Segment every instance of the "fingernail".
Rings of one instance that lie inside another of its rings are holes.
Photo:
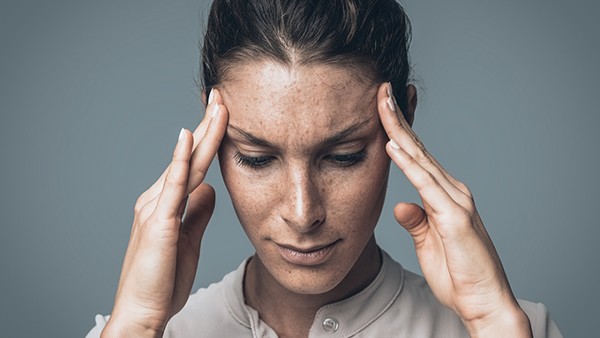
[[[214,98],[214,89],[211,89],[210,94],[209,92],[208,105],[209,105],[213,102]]]
[[[215,104],[212,111],[211,115],[211,119],[212,118],[216,117],[219,111],[219,104]]]
[[[178,139],[178,141],[180,141],[185,138],[185,131],[183,127],[180,131]]]
[[[388,83],[387,89],[386,87],[388,97],[387,102],[388,105],[391,111],[392,110],[394,112],[396,111],[395,104],[395,99],[393,95],[393,92],[391,83]]]
[[[399,146],[394,140],[390,140],[390,142],[389,143],[392,148],[397,150],[401,148]]]

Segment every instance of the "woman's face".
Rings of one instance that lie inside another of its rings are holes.
[[[385,151],[386,136],[377,116],[376,93],[379,85],[362,81],[349,70],[325,65],[287,67],[269,61],[236,65],[228,71],[228,79],[219,88],[225,105],[229,111],[229,125],[219,155],[222,174],[240,222],[256,250],[257,258],[275,280],[289,290],[300,294],[321,294],[331,290],[339,284],[355,265],[366,247],[374,248],[373,232],[383,206],[389,167],[389,159]]]

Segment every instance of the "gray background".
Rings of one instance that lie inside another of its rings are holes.
[[[81,337],[92,327],[94,314],[110,312],[132,220],[133,205],[137,196],[156,179],[169,161],[180,127],[194,128],[203,112],[193,80],[198,71],[198,43],[209,1],[80,1],[2,0],[0,7],[0,325],[2,337]],[[598,107],[600,8],[596,1],[440,1],[404,1],[414,26],[412,58],[421,93],[415,128],[429,149],[451,173],[468,184],[474,192],[481,215],[497,247],[517,296],[545,303],[567,337],[598,337],[599,271],[598,179],[597,174],[600,139]],[[235,218],[217,168],[213,167],[208,180],[218,189],[217,209],[204,240],[196,288],[218,280],[253,251]],[[390,209],[397,200],[419,200],[397,169],[393,171],[386,205],[377,232],[380,244],[409,269],[418,270],[410,238],[394,221]]]

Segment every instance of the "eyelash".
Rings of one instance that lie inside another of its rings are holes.
[[[361,151],[354,153],[339,155],[328,155],[324,158],[331,162],[335,165],[339,167],[349,167],[359,163],[365,160],[367,154],[363,148]],[[260,156],[256,157],[248,156],[242,154],[238,152],[234,155],[235,160],[237,164],[243,167],[248,167],[254,169],[260,169],[264,168],[270,164],[275,157],[269,156]]]
[[[264,156],[254,157],[243,155],[238,152],[234,155],[235,161],[236,159],[237,164],[243,167],[248,167],[256,169],[262,168],[269,164],[274,158],[269,156]]]
[[[354,153],[339,155],[328,155],[324,157],[335,164],[340,167],[348,167],[359,163],[365,160],[366,156],[366,152],[363,148],[361,151]]]

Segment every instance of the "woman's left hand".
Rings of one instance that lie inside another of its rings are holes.
[[[385,83],[380,86],[378,93],[378,107],[380,120],[390,140],[386,147],[387,153],[415,187],[421,198],[423,207],[413,203],[398,203],[394,209],[394,217],[410,234],[414,241],[417,256],[424,276],[437,299],[457,313],[472,336],[500,336],[523,337],[532,336],[529,320],[516,301],[497,253],[476,209],[473,197],[466,185],[452,177],[427,151],[403,116],[393,97],[391,84]]]

